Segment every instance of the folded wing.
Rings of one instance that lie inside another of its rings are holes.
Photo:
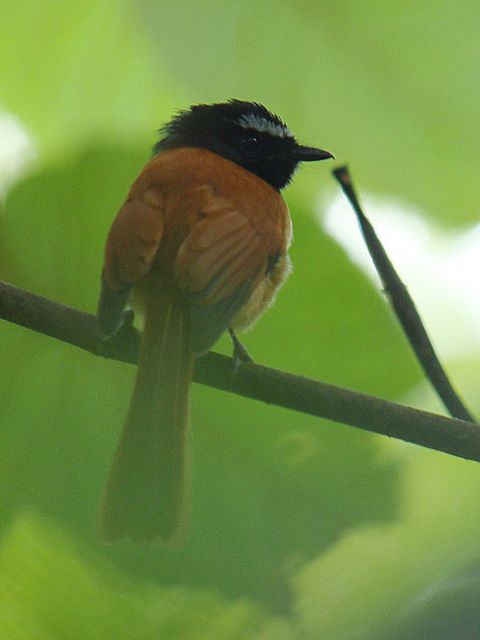
[[[201,215],[178,251],[175,268],[178,285],[190,303],[190,325],[191,347],[195,353],[202,353],[208,350],[228,327],[233,317],[248,300],[256,286],[264,276],[267,268],[270,243],[266,237],[259,233],[250,220],[245,214],[230,207],[226,201],[221,207],[217,201],[204,208]]]

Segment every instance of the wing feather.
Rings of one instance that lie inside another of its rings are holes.
[[[215,209],[214,212],[218,215],[209,215],[203,218],[196,225],[188,240],[188,244],[191,250],[201,251],[207,249],[211,246],[216,244],[223,239],[232,236],[242,229],[249,226],[249,221],[244,215],[235,211],[228,211],[222,214]]]
[[[146,275],[149,271],[154,258],[158,250],[163,234],[164,221],[163,210],[163,198],[160,190],[151,188],[134,199],[128,199],[117,215],[112,225],[107,242],[105,259],[104,276],[107,283],[113,289],[123,288],[125,284],[132,284]]]
[[[112,225],[106,244],[101,294],[98,310],[98,318],[101,329],[108,335],[113,334],[120,324],[123,310],[128,298],[131,286],[149,272],[162,240],[164,225],[163,205],[164,199],[160,190],[153,187],[136,197],[127,200],[118,213]]]
[[[177,270],[178,281],[180,285],[185,291],[198,292],[207,288],[209,283],[217,277],[220,272],[224,271],[225,267],[241,254],[245,245],[254,240],[254,234],[250,233],[239,238],[233,235],[224,238],[204,251],[200,252],[190,252],[190,255],[181,255],[183,271],[179,273],[180,269]],[[246,242],[239,243],[239,239]]]
[[[269,242],[260,234],[245,214],[230,207],[224,200],[223,207],[215,206],[207,207],[203,210],[212,213],[202,216],[193,227],[178,251],[175,267],[177,282],[190,304],[191,346],[195,353],[206,352],[228,327],[231,320],[242,306],[247,303],[259,279],[266,273],[269,251]]]

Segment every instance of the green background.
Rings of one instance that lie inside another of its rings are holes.
[[[133,366],[107,361],[4,322],[0,326],[0,637],[10,639],[241,639],[480,638],[480,579],[476,566],[480,545],[480,466],[196,385],[192,391],[192,434],[194,454],[193,528],[186,548],[173,552],[159,546],[102,545],[95,536],[97,504],[126,408],[134,374]],[[452,229],[475,222],[478,209],[480,14],[478,2],[287,1],[86,0],[80,4],[48,0],[39,3],[4,0],[0,5],[0,106],[20,119],[39,151],[35,167],[9,190],[0,218],[0,278],[78,308],[95,311],[105,237],[113,217],[156,138],[155,132],[177,108],[234,97],[261,101],[283,117],[301,141],[331,150],[339,162],[348,161],[361,189],[402,199],[424,209],[427,218]],[[402,402],[415,390],[415,404],[425,408],[437,406],[381,293],[322,229],[313,215],[319,193],[325,201],[337,191],[327,163],[303,168],[285,194],[294,217],[293,274],[268,314],[244,340],[257,362]],[[479,354],[473,345],[468,358],[445,363],[474,410],[480,411],[478,393]],[[230,344],[223,338],[217,348],[228,353]]]

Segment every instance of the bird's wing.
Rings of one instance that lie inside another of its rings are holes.
[[[105,334],[110,335],[116,331],[120,323],[123,310],[133,284],[148,274],[158,250],[163,236],[164,226],[164,197],[160,189],[153,186],[142,192],[137,192],[127,200],[118,213],[112,225],[106,245],[101,294],[98,309],[98,318],[100,327]]]
[[[227,200],[212,194],[199,213],[186,238],[179,248],[175,264],[175,272],[178,285],[190,304],[190,324],[191,348],[196,353],[206,352],[229,326],[232,319],[250,297],[256,286],[267,272],[274,234],[267,233],[268,229],[256,227],[251,216],[232,206]]]

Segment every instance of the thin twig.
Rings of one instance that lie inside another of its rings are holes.
[[[202,384],[268,403],[339,422],[441,451],[467,459],[480,461],[480,427],[471,423],[423,411],[331,385],[250,363],[242,363],[232,384],[232,372],[233,362],[231,358],[211,352],[197,360],[195,370],[195,380]],[[98,339],[95,316],[63,305],[5,283],[0,283],[0,318],[4,319],[84,349],[94,354],[133,363],[137,361],[139,339],[135,330],[127,326],[122,334],[114,342],[105,343]]]
[[[363,236],[370,254],[395,313],[426,375],[450,414],[454,417],[474,423],[476,420],[457,394],[439,360],[413,301],[406,287],[400,279],[393,266],[373,227],[365,215],[360,205],[347,166],[334,169],[333,174],[339,183],[356,214]]]

